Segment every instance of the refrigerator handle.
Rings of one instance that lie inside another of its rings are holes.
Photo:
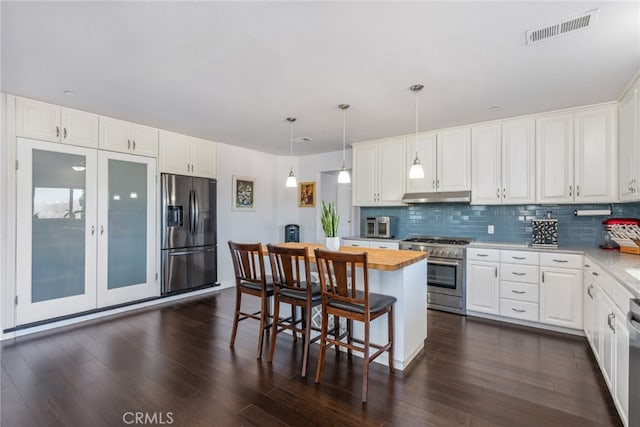
[[[199,214],[199,202],[197,196],[197,191],[193,190],[194,202],[194,213],[195,211],[194,220],[194,235],[198,234]]]
[[[194,233],[194,217],[195,213],[194,204],[194,194],[193,190],[189,190],[189,232],[192,236]]]

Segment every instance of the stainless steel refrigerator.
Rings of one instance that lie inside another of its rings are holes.
[[[217,241],[216,218],[216,180],[178,175],[161,174],[162,198],[162,294],[166,294],[210,286],[215,286],[217,281]]]

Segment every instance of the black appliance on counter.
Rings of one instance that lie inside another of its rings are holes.
[[[162,249],[161,253],[162,269],[162,295],[217,285],[217,239],[216,216],[216,180],[212,179],[168,174],[161,175],[162,224],[161,233]]]
[[[285,226],[285,242],[300,242],[300,236],[299,225],[293,224],[289,224]]]
[[[427,307],[430,308],[465,315],[466,311],[465,269],[466,246],[474,240],[470,238],[455,238],[420,236],[414,236],[400,242],[399,249],[429,252],[427,275]]]

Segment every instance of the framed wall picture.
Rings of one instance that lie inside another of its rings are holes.
[[[299,207],[314,207],[315,205],[316,194],[315,187],[315,182],[300,182],[298,189],[298,195]]]
[[[255,178],[250,177],[234,176],[232,178],[233,185],[232,192],[233,199],[232,204],[232,210],[239,211],[255,211]]]

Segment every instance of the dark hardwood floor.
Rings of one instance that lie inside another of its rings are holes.
[[[280,335],[273,364],[255,358],[258,323],[249,321],[241,322],[234,351],[228,346],[235,291],[228,289],[207,297],[167,305],[4,342],[1,347],[1,426],[74,426],[159,425],[194,426],[302,426],[306,425],[375,426],[602,426],[621,425],[585,339],[432,311],[428,315],[429,335],[424,353],[405,371],[390,375],[387,368],[373,363],[370,370],[368,404],[361,404],[361,359],[328,352],[322,384],[316,386],[313,381],[317,357],[317,345],[311,348],[308,379],[301,379],[302,339],[295,346],[290,336]]]

